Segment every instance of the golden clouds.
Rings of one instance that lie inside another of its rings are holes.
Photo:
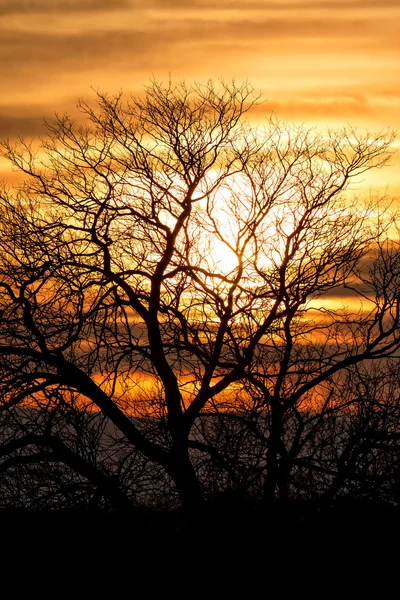
[[[249,79],[267,100],[255,117],[274,111],[283,119],[306,121],[318,125],[337,126],[349,122],[375,129],[400,126],[400,45],[398,36],[400,13],[399,0],[293,0],[284,2],[267,0],[222,0],[217,3],[211,0],[114,0],[110,3],[103,0],[16,0],[0,6],[0,55],[2,76],[0,82],[0,137],[22,135],[29,137],[43,133],[41,116],[49,117],[55,111],[72,111],[77,97],[91,98],[91,86],[114,92],[122,87],[127,90],[139,91],[151,75],[164,79],[171,73],[174,78],[199,79],[222,76],[226,78]]]

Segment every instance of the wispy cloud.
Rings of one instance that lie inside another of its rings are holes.
[[[247,13],[254,10],[266,12],[289,10],[303,11],[307,10],[330,11],[377,9],[381,10],[385,8],[399,8],[398,0],[313,0],[309,1],[297,0],[290,1],[272,0],[251,0],[244,2],[241,0],[220,0],[218,3],[213,0],[147,0],[146,7],[156,9],[167,10],[188,11],[202,9],[213,10],[217,11],[222,10],[237,10]],[[139,6],[143,7],[142,0],[131,0],[131,6],[135,7]]]
[[[129,8],[133,5],[129,0],[15,0],[11,1],[7,0],[0,0],[0,15],[16,15],[50,13],[60,14],[82,12],[109,12]]]
[[[222,0],[45,0],[0,0],[0,137],[20,135],[33,136],[43,132],[42,116],[71,109],[71,99],[90,94],[90,86],[105,88],[112,93],[121,87],[138,90],[153,74],[160,78],[185,76],[189,80],[222,76],[250,79],[268,100],[262,108],[264,114],[275,110],[282,118],[308,120],[362,120],[373,128],[387,125],[400,126],[400,45],[398,31],[400,9],[398,0]]]

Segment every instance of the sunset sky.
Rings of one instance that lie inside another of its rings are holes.
[[[255,116],[260,120],[274,111],[279,118],[311,125],[338,127],[349,123],[375,131],[387,128],[400,129],[400,0],[249,0],[83,0],[0,0],[0,138],[22,136],[29,138],[44,134],[43,117],[51,118],[54,112],[72,112],[79,96],[89,100],[94,96],[93,88],[112,93],[119,90],[139,92],[152,76],[164,80],[168,78],[202,81],[219,77],[250,81],[266,100]],[[400,151],[389,168],[370,181],[383,188],[389,183],[389,195],[400,194]],[[2,163],[2,175],[7,173]]]

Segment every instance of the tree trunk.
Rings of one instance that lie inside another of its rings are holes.
[[[279,501],[281,505],[287,505],[289,501],[289,479],[291,472],[291,464],[286,456],[282,456],[280,460],[279,468],[278,473],[278,481]]]
[[[267,506],[271,506],[275,503],[277,492],[279,492],[279,499],[285,501],[287,496],[287,486],[282,478],[283,474],[280,458],[282,451],[282,430],[283,426],[282,413],[279,405],[272,408],[271,419],[271,426],[268,450],[266,454],[266,472],[264,482],[264,502]]]
[[[167,470],[175,485],[181,501],[182,508],[186,511],[193,511],[200,508],[204,503],[204,496],[199,482],[192,464],[189,457],[187,448],[180,447],[173,450],[171,454]]]
[[[274,504],[275,502],[277,483],[278,485],[278,468],[279,470],[278,462],[277,449],[270,439],[270,445],[267,451],[266,460],[266,472],[264,480],[264,501],[266,505],[270,506]]]

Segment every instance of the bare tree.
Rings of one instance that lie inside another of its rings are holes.
[[[83,103],[79,105],[88,123],[78,127],[67,115],[55,119],[37,156],[29,144],[3,144],[6,157],[27,176],[19,189],[1,191],[1,345],[3,438],[0,450],[3,471],[28,463],[59,463],[76,472],[115,507],[128,509],[133,500],[126,469],[135,453],[164,473],[164,485],[174,484],[183,506],[191,508],[204,502],[203,458],[211,458],[219,473],[236,472],[231,452],[206,441],[205,418],[223,421],[225,412],[243,402],[270,420],[262,456],[266,498],[288,495],[288,478],[294,464],[285,443],[285,418],[289,413],[303,419],[302,407],[326,386],[325,404],[329,401],[329,384],[337,373],[363,362],[395,355],[399,346],[398,323],[397,270],[375,268],[368,279],[363,266],[388,224],[376,218],[379,202],[359,203],[350,210],[345,191],[369,169],[386,164],[391,136],[361,136],[351,130],[321,135],[270,120],[264,130],[252,129],[243,117],[256,100],[249,85],[164,86],[153,81],[141,97],[122,98],[99,94],[97,110]],[[326,294],[349,286],[372,303],[370,310],[351,314],[314,306]],[[98,442],[101,419],[89,424],[91,411],[107,420],[100,436],[106,449],[102,458],[82,444],[82,430],[91,431]],[[9,439],[9,418],[40,404],[41,426],[13,417],[13,440]],[[51,416],[62,408],[74,423],[67,433]],[[392,277],[390,288],[384,278]]]

